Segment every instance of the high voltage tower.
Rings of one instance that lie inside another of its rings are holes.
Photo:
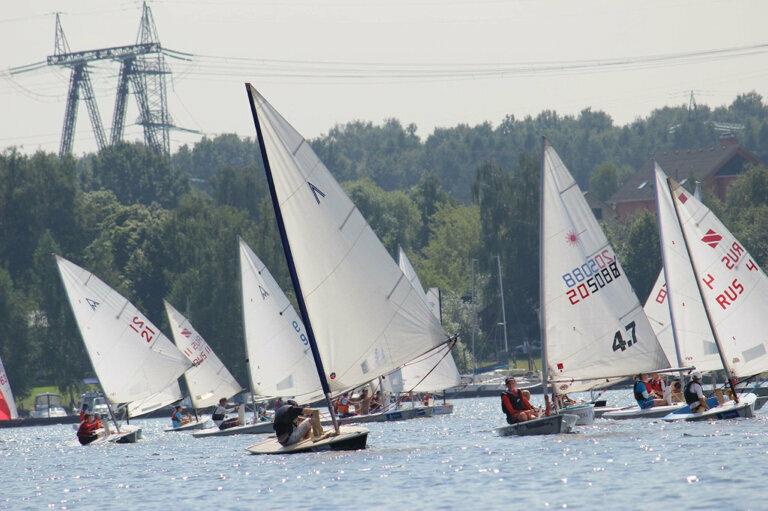
[[[151,11],[144,2],[136,44],[76,52],[72,52],[64,34],[58,13],[56,17],[56,37],[54,54],[47,57],[47,65],[69,67],[71,71],[62,135],[59,152],[60,156],[70,153],[72,149],[79,100],[83,98],[87,107],[98,149],[102,151],[108,144],[96,101],[90,76],[89,63],[104,60],[120,61],[120,66],[112,125],[109,143],[114,144],[123,139],[125,116],[130,85],[137,100],[139,115],[137,123],[143,127],[145,144],[160,152],[170,155],[170,143],[169,130],[174,127],[167,105],[166,75],[172,73],[166,64]]]

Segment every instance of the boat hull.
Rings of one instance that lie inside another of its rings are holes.
[[[163,432],[180,432],[194,430],[199,430],[209,428],[212,426],[212,422],[205,420],[201,420],[199,421],[195,421],[185,424],[184,424],[177,428],[170,427],[164,428]]]
[[[452,414],[454,410],[454,405],[447,403],[443,404],[433,405],[433,415],[443,415]]]
[[[590,404],[582,404],[578,405],[574,405],[564,408],[559,412],[562,414],[568,414],[575,415],[578,417],[575,425],[593,425],[595,416],[594,411],[594,405]]]
[[[711,409],[700,413],[691,413],[690,407],[686,405],[679,410],[664,417],[663,420],[668,422],[679,421],[723,420],[737,418],[749,418],[754,416],[754,408],[757,397],[754,393],[740,396],[738,403],[731,400],[727,401],[722,404],[718,404],[717,397],[712,397],[707,400],[707,404]]]
[[[566,414],[558,414],[550,416],[495,428],[495,432],[500,436],[520,436],[549,435],[567,433],[571,432],[578,418],[576,415]]]
[[[244,434],[269,434],[274,432],[272,422],[260,422],[256,424],[248,424],[241,426],[237,426],[221,430],[217,427],[214,427],[196,431],[191,435],[196,438],[202,438],[216,436],[230,436]]]
[[[334,451],[347,451],[365,449],[369,430],[359,427],[341,427],[339,435],[330,437],[314,442],[311,439],[302,441],[288,446],[283,446],[277,442],[276,437],[272,437],[266,440],[250,446],[246,450],[252,454],[264,455],[296,454],[313,452]]]
[[[615,420],[640,419],[662,418],[681,409],[685,403],[679,403],[674,405],[659,406],[655,406],[651,408],[642,409],[638,406],[628,407],[604,413],[601,418]]]

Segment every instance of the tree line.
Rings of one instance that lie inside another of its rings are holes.
[[[139,143],[113,145],[96,154],[62,158],[50,153],[25,154],[12,147],[0,153],[0,325],[0,353],[15,393],[22,397],[34,385],[55,384],[74,393],[92,372],[51,255],[57,253],[94,273],[134,303],[165,332],[169,332],[162,304],[164,298],[185,313],[241,383],[247,381],[239,291],[236,240],[240,234],[270,269],[288,295],[292,295],[257,144],[251,138],[223,135],[182,147],[168,159]],[[496,255],[502,264],[507,325],[511,346],[538,339],[538,240],[540,137],[546,134],[582,187],[606,198],[654,152],[717,145],[717,123],[741,124],[736,138],[765,162],[768,157],[768,108],[758,94],[748,92],[726,107],[663,108],[626,126],[615,126],[607,114],[586,109],[577,116],[560,116],[551,111],[519,120],[510,115],[495,128],[490,123],[439,129],[422,141],[414,124],[404,127],[395,119],[379,125],[358,121],[346,123],[309,142],[340,182],[393,256],[403,246],[425,286],[442,288],[445,330],[462,336],[455,357],[461,369],[471,368],[471,261],[475,259],[479,329],[475,332],[478,361],[492,361],[499,353],[501,311]],[[724,204],[706,195],[704,199],[762,264],[768,255],[768,173],[757,167],[735,182]],[[648,294],[661,264],[654,214],[645,212],[627,223],[604,226],[641,300]]]

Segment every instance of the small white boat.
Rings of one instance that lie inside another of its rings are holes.
[[[305,440],[286,446],[280,445],[275,436],[247,448],[246,450],[253,454],[266,455],[293,454],[334,450],[354,450],[365,449],[368,435],[368,430],[364,428],[345,426],[340,428],[340,433],[336,435],[330,435],[326,434],[323,438],[317,441],[310,439]]]
[[[182,398],[177,378],[192,365],[173,343],[134,306],[129,301],[90,272],[59,256],[55,256],[62,282],[88,354],[102,390],[110,404],[124,404],[127,411],[133,417],[156,410]],[[115,433],[108,436],[105,441],[113,441],[117,443],[130,443],[142,438],[140,429],[127,425],[120,427],[111,411],[110,416],[115,426]]]
[[[564,414],[577,415],[577,420],[576,425],[593,425],[595,416],[594,409],[594,405],[590,403],[585,403],[583,404],[576,404],[568,406],[560,410],[558,413]]]
[[[242,388],[203,338],[192,325],[190,321],[168,302],[164,300],[164,304],[172,331],[174,343],[193,365],[184,374],[193,410],[206,408],[217,404],[222,397],[229,398],[238,393]],[[166,432],[178,432],[213,427],[211,419],[201,420],[196,416],[194,421],[183,425],[177,428],[170,427],[163,430]]]
[[[668,422],[681,421],[691,421],[718,420],[738,418],[747,418],[754,417],[754,407],[757,396],[751,393],[745,395],[739,396],[739,401],[728,400],[719,405],[716,397],[707,398],[707,404],[710,408],[704,412],[696,413],[692,413],[689,406],[682,407],[678,410],[663,417],[663,420]]]
[[[604,413],[601,418],[614,420],[639,419],[661,418],[679,410],[686,404],[684,403],[678,403],[673,405],[655,406],[650,408],[642,409],[638,406],[631,406]]]
[[[542,153],[540,216],[540,324],[542,344],[542,380],[546,390],[551,383],[553,392],[558,395],[607,387],[630,375],[669,367],[669,362],[637,298],[616,254],[574,178],[549,142],[544,138]],[[565,413],[579,413],[578,424],[592,424],[595,411],[591,404],[565,409]]]
[[[433,415],[441,415],[452,414],[454,410],[454,405],[449,403],[438,404],[432,405],[433,411]]]
[[[207,418],[205,419],[195,419],[182,425],[177,428],[171,427],[173,426],[164,428],[163,432],[181,432],[193,430],[199,430],[209,428],[213,426],[213,422]]]
[[[573,428],[577,421],[578,416],[569,414],[558,414],[495,428],[494,430],[498,436],[521,436],[548,435],[568,433],[572,432]]]
[[[43,393],[35,395],[34,408],[31,412],[30,417],[35,418],[66,417],[67,413],[63,406],[61,397],[55,393]]]

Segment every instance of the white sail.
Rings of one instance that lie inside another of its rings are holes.
[[[193,365],[184,374],[193,407],[199,409],[215,405],[222,397],[229,398],[240,392],[242,388],[203,338],[186,318],[168,302],[164,300],[166,310],[171,328],[174,341],[177,347]]]
[[[322,395],[322,390],[303,323],[285,295],[266,267],[243,240],[239,238],[242,298],[245,329],[246,346],[250,367],[253,391],[256,395],[274,397],[293,397],[299,402],[304,403]]]
[[[618,260],[578,186],[552,147],[545,141],[542,176],[542,264],[544,329],[549,373],[557,392],[569,392],[606,384],[603,379],[670,367],[668,361]],[[582,379],[594,379],[598,381],[587,382]]]
[[[685,365],[678,360],[670,317],[668,299],[668,293],[664,273],[662,269],[644,306],[644,311],[662,347],[667,358],[671,364],[681,366]]]
[[[427,297],[427,302],[430,308],[430,309],[442,324],[441,294],[440,289],[436,287],[428,289],[426,293]]]
[[[0,420],[9,420],[18,418],[18,414],[13,394],[1,359],[0,362]]]
[[[95,372],[108,399],[113,403],[134,403],[133,407],[143,408],[143,403],[158,403],[157,394],[166,392],[191,364],[169,339],[126,299],[94,275],[60,256],[56,256],[57,264],[76,320]]]
[[[127,404],[128,413],[128,417],[137,417],[154,411],[164,407],[169,404],[182,400],[183,396],[177,380],[174,380],[169,386],[159,392],[152,395],[144,399],[132,401]]]
[[[762,316],[768,308],[768,278],[751,256],[711,211],[677,183],[667,177],[657,165],[656,170],[657,196],[662,243],[672,318],[683,362],[694,364],[699,371],[724,369],[716,344],[718,339],[727,371],[735,377],[746,377],[768,370],[768,339],[762,329]]]
[[[444,344],[409,362],[399,369],[401,381],[404,391],[437,392],[456,386],[460,384],[460,376],[448,345]],[[400,268],[438,320],[440,320],[439,299],[436,301],[425,293],[414,269],[402,247],[399,247],[398,263]]]
[[[399,268],[358,210],[308,144],[252,86],[248,86],[262,135],[287,238],[290,245],[296,272],[331,391],[339,391],[357,386],[389,372],[446,341],[447,337],[439,322]]]

